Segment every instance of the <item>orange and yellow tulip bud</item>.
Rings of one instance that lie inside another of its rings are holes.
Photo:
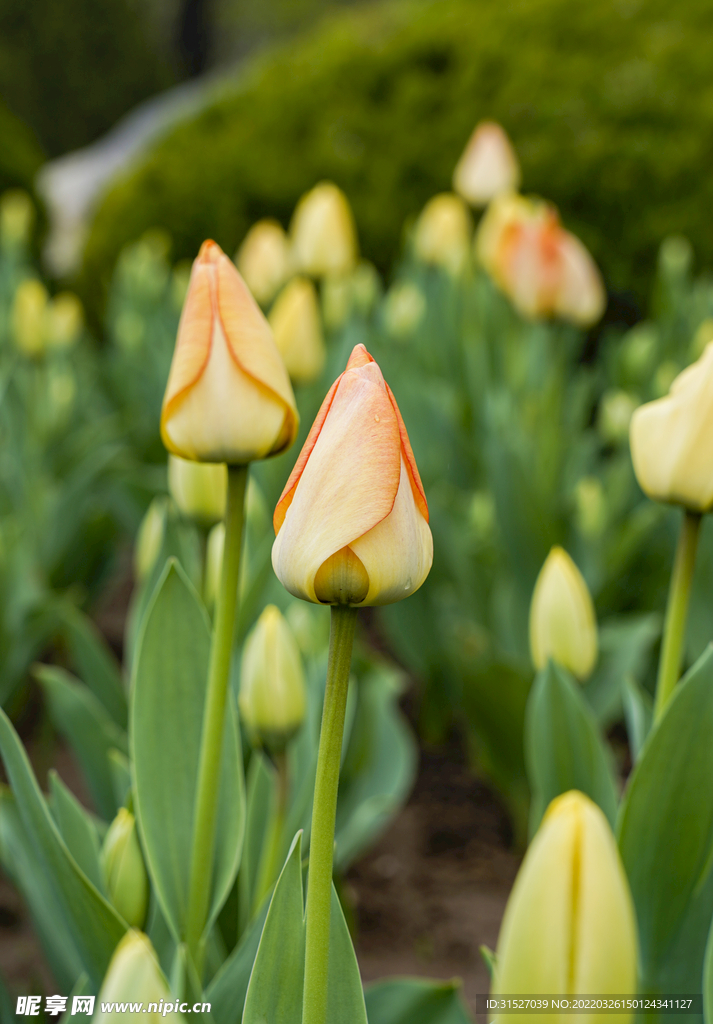
[[[331,182],[322,182],[302,197],[295,210],[290,229],[292,240],[294,262],[298,270],[316,277],[348,274],[357,266],[358,248],[355,224],[349,203],[343,192]]]
[[[583,577],[573,560],[562,547],[553,546],[539,573],[533,593],[530,610],[530,644],[533,663],[538,670],[544,667],[550,658],[569,670],[580,680],[586,679],[592,672],[598,656],[598,640],[596,616],[591,596]]]
[[[534,318],[556,315],[582,326],[591,325],[601,317],[605,307],[606,297],[600,274],[589,253],[580,241],[562,227],[556,209],[547,203],[513,195],[503,195],[493,201],[482,219],[476,239],[477,256],[488,273],[523,315]]]
[[[161,416],[161,433],[165,446],[172,453],[191,460],[238,465],[282,452],[296,439],[298,416],[290,381],[266,319],[237,270],[215,242],[206,241],[194,263],[181,318]]]
[[[415,592],[425,580],[432,564],[432,539],[428,523],[427,503],[409,440],[396,401],[378,366],[361,343],[354,348],[346,368],[327,395],[276,508],[273,519],[276,535],[271,559],[277,576],[290,593],[307,601],[329,604],[376,605],[395,602]]]
[[[418,258],[424,262],[442,266],[451,273],[456,274],[462,271],[468,260],[471,246],[472,228],[471,215],[460,197],[452,193],[442,193],[432,198],[425,206],[416,224],[414,236],[414,250]]]
[[[270,312],[269,319],[277,345],[291,380],[296,383],[308,383],[319,377],[323,369],[326,355],[316,291],[311,280],[301,276],[292,279],[279,294]]]
[[[282,226],[276,220],[266,219],[258,222],[251,228],[240,247],[236,256],[236,262],[238,269],[255,298],[263,305],[270,302],[290,275],[290,255],[289,240]]]
[[[485,206],[498,195],[505,192],[514,192],[519,188],[521,176],[518,161],[509,139],[503,128],[495,122],[483,121],[474,130],[462,155],[456,166],[453,177],[453,189],[475,207]]]

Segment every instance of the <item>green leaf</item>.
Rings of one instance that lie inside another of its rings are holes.
[[[236,1021],[241,1021],[249,982],[271,900],[271,896],[264,900],[256,916],[244,931],[241,940],[225,961],[211,982],[206,993],[206,1001],[210,1001],[212,1015],[217,1024],[232,1024]]]
[[[365,1000],[369,1024],[472,1024],[472,1018],[463,1004],[459,981],[439,982],[413,978],[401,979],[389,979],[371,984],[365,988]]]
[[[627,676],[622,680],[622,699],[631,754],[634,763],[638,760],[652,726],[653,718],[653,702],[651,697],[636,681],[633,677]]]
[[[479,948],[480,953],[488,972],[491,981],[494,979],[497,962],[497,957],[495,952],[487,946],[483,944]]]
[[[260,864],[269,825],[275,812],[275,787],[276,772],[269,760],[261,751],[257,750],[252,754],[248,771],[247,786],[247,804],[245,838],[239,876],[239,927],[241,933],[253,915],[256,887]]]
[[[74,666],[78,675],[92,691],[118,726],[126,730],[128,718],[128,707],[119,664],[99,632],[90,619],[74,606],[65,601],[58,604],[58,612],[63,628],[63,633]]]
[[[622,680],[629,677],[638,682],[644,676],[651,660],[653,648],[661,633],[661,617],[657,614],[639,614],[616,617],[602,623],[599,632],[599,658],[593,675],[583,687],[583,693],[601,726],[605,728],[620,718],[622,698]]]
[[[367,1024],[367,1020],[363,989],[358,964],[346,921],[334,886],[332,886],[330,932],[328,990],[327,1021],[347,1021],[351,1024]]]
[[[108,753],[113,747],[127,753],[127,739],[125,734],[115,723],[93,693],[81,682],[59,667],[47,665],[35,665],[34,674],[41,684],[47,699],[50,715],[57,729],[68,741],[77,755],[93,799],[101,815],[109,821],[116,815],[117,807]]]
[[[713,1024],[713,924],[712,922],[708,935],[704,957],[703,972],[703,998],[704,1020],[705,1024]]]
[[[100,844],[96,826],[92,818],[66,786],[53,769],[49,774],[49,780],[51,799],[51,811],[68,849],[83,872],[102,894],[106,896],[105,886],[101,871],[99,858]]]
[[[301,853],[301,833],[297,833],[286,862],[275,888],[262,933],[247,992],[242,1024],[301,1024],[305,945]]]
[[[136,810],[149,872],[167,924],[178,942],[184,933],[192,841],[192,829],[210,646],[210,627],[205,611],[194,589],[177,561],[169,561],[146,617],[137,650],[130,711]],[[239,865],[245,820],[245,798],[240,737],[233,694],[229,695],[223,740],[212,897],[207,929],[212,923],[229,892]]]
[[[0,750],[24,827],[41,864],[52,882],[52,887],[58,898],[70,933],[82,960],[83,965],[94,985],[98,987],[105,973],[116,945],[126,930],[126,925],[79,868],[67,848],[57,829],[41,794],[22,744],[6,715],[0,710]]]
[[[597,723],[577,684],[563,668],[550,661],[537,675],[528,700],[525,728],[525,752],[529,780],[533,795],[531,808],[530,835],[534,834],[550,801],[559,795],[573,789],[580,790],[598,804],[614,827],[616,818],[617,795],[609,750],[601,736]]]
[[[128,757],[122,751],[115,749],[109,749],[108,754],[109,767],[115,800],[118,807],[125,805],[131,785],[131,766]]]
[[[66,1011],[59,1020],[59,1024],[76,1024],[72,1019],[73,1016],[71,1010],[73,1003],[73,998],[76,996],[91,995],[91,988],[89,983],[89,979],[86,973],[82,973],[77,980],[70,992],[68,999]]]
[[[673,991],[688,991],[685,987],[678,988],[667,967],[675,949],[680,970],[701,978],[703,945],[713,910],[712,860],[713,842],[713,742],[713,648],[709,648],[678,685],[662,719],[652,730],[630,779],[619,819],[619,846],[637,911],[643,991],[656,991],[665,970]]]

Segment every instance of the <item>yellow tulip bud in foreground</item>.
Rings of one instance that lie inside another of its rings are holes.
[[[372,605],[392,603],[412,594],[424,582],[432,564],[432,539],[428,523],[428,507],[410,444],[396,401],[380,370],[363,345],[354,348],[346,368],[327,395],[276,508],[273,518],[276,536],[271,559],[277,576],[291,594],[311,602],[331,604]]]
[[[358,245],[352,212],[346,196],[337,186],[330,182],[321,182],[301,198],[294,213],[290,229],[293,248],[293,258],[297,269],[314,276],[347,274],[354,269],[358,256]]]
[[[600,318],[605,308],[606,298],[600,274],[589,253],[580,241],[561,226],[557,212],[550,204],[513,195],[504,194],[493,201],[481,221],[476,239],[476,252],[485,269],[523,315],[534,318],[553,315],[560,316],[582,326],[589,326]]]
[[[496,122],[482,121],[475,129],[454,171],[453,189],[475,207],[485,206],[500,193],[517,191],[520,184],[520,170],[514,150],[504,129]]]
[[[169,490],[180,511],[187,517],[195,520],[202,525],[209,526],[221,520],[225,513],[227,490],[227,468],[225,464],[197,463],[169,454],[168,465],[168,482]]]
[[[206,241],[195,260],[181,318],[161,416],[161,436],[169,452],[191,460],[238,465],[281,452],[293,442],[297,431],[298,417],[291,385],[266,319],[233,264],[213,241]]]
[[[125,808],[121,808],[107,831],[101,851],[101,863],[108,892],[115,907],[127,923],[134,927],[141,927],[145,919],[148,901],[148,879],[138,839],[135,817]]]
[[[468,260],[471,243],[472,226],[470,213],[460,197],[451,193],[442,193],[432,198],[425,206],[416,224],[414,236],[414,250],[418,258],[424,262],[442,266],[450,272],[455,274],[461,272]]]
[[[554,546],[550,552],[538,576],[531,601],[529,630],[532,660],[537,669],[543,668],[550,658],[566,668],[582,681],[589,676],[597,660],[598,648],[596,617],[591,597],[585,581],[571,557],[560,546]]]
[[[12,331],[16,347],[26,356],[37,356],[44,352],[46,340],[46,313],[49,297],[46,288],[39,280],[32,278],[24,281],[17,287],[12,308]]]
[[[297,642],[286,620],[275,605],[267,605],[245,641],[242,655],[239,706],[242,719],[251,734],[270,749],[281,748],[303,723],[306,707],[306,688],[303,667]]]
[[[706,512],[713,508],[713,460],[710,455],[713,442],[713,342],[706,346],[701,358],[677,376],[671,385],[669,395],[640,406],[632,416],[630,430],[630,446],[635,473],[641,487],[647,495],[655,500],[679,504],[695,512]]]
[[[526,854],[508,901],[499,936],[493,994],[608,995],[634,995],[637,982],[637,931],[631,895],[613,834],[603,813],[587,796],[572,790],[552,801]],[[559,1014],[526,1015],[508,1014],[498,1018],[502,1022],[550,1021],[568,1024],[579,1017]],[[610,1017],[594,1014],[594,1021],[605,1023]],[[625,1024],[632,1016],[623,1014]]]
[[[318,300],[315,288],[311,280],[301,276],[292,279],[279,294],[270,312],[269,319],[277,346],[281,354],[290,377],[294,383],[307,383],[319,377],[324,366],[326,354],[320,318]]]
[[[146,579],[151,572],[159,556],[163,542],[166,527],[167,507],[167,499],[163,496],[153,499],[141,523],[137,534],[134,553],[134,573],[137,580],[142,581]]]
[[[290,272],[290,255],[289,240],[282,226],[275,220],[265,219],[256,223],[247,234],[236,256],[236,262],[238,269],[255,298],[263,305],[269,303],[287,279]]]
[[[129,930],[116,947],[97,999],[97,1010],[93,1018],[94,1024],[110,1024],[117,1021],[131,1021],[136,1015],[127,1011],[105,1012],[101,1010],[102,1003],[128,1002],[143,1002],[145,1010],[141,1015],[142,1021],[148,1024],[164,1019],[158,1010],[148,1011],[149,1004],[158,1004],[170,1000],[170,993],[153,948],[147,936],[138,931]]]

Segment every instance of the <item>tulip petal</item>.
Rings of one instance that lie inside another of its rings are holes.
[[[386,390],[394,410],[399,428],[402,455],[405,460],[415,502],[421,514],[427,523],[429,522],[429,512],[425,493],[405,425],[402,418],[394,394],[387,383]]]
[[[161,417],[161,432],[164,443],[168,449],[173,449],[165,433],[165,426],[181,397],[200,377],[209,359],[214,317],[214,308],[211,285],[212,266],[199,257],[193,264],[189,286],[179,324],[176,343],[168,379]]]
[[[569,232],[561,230],[559,241],[559,249],[561,264],[560,282],[554,305],[554,312],[583,326],[587,326],[597,321],[605,310],[606,296],[599,272],[589,252],[579,240]]]

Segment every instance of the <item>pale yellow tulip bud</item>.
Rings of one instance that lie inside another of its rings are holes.
[[[639,399],[634,395],[622,390],[608,390],[602,397],[598,419],[599,430],[605,440],[612,443],[619,443],[627,438],[632,417],[639,403]]]
[[[266,319],[233,264],[213,241],[206,241],[194,263],[180,323],[161,416],[161,432],[164,443],[171,453],[196,461],[239,465],[282,452],[296,439],[298,416],[290,381]]]
[[[475,129],[454,171],[453,189],[475,207],[485,206],[500,193],[517,191],[521,178],[518,161],[507,134],[501,126],[494,122],[483,121]]]
[[[634,995],[637,983],[637,929],[632,899],[614,837],[603,813],[589,798],[575,790],[553,799],[526,854],[508,900],[497,945],[497,964],[492,994],[542,994],[567,996],[588,995]],[[576,1014],[544,1013],[534,1018],[541,1022],[572,1024],[579,1019]],[[495,1018],[502,1024],[525,1024],[533,1018],[525,1014],[509,1013]],[[605,1011],[586,1015],[599,1024],[610,1021]],[[626,1024],[634,1014],[621,1015]]]
[[[58,350],[66,350],[72,348],[79,339],[84,325],[84,316],[82,304],[77,296],[69,292],[64,292],[57,295],[50,301],[46,311],[46,335],[47,347]]]
[[[588,476],[580,478],[575,489],[576,514],[577,524],[581,533],[587,537],[598,537],[602,532],[606,522],[607,509],[603,485],[597,477]]]
[[[279,294],[269,314],[269,321],[272,328],[277,346],[281,354],[290,377],[294,383],[308,383],[318,378],[324,367],[326,354],[320,318],[318,300],[315,288],[311,280],[300,276],[292,279]]]
[[[155,565],[162,547],[165,533],[167,513],[167,500],[163,495],[153,499],[142,520],[136,538],[134,553],[134,574],[137,581],[141,582],[149,576]]]
[[[409,281],[403,281],[392,286],[386,297],[384,312],[385,325],[389,333],[398,339],[402,339],[413,332],[422,321],[426,312],[426,300],[422,291],[413,283]]]
[[[298,270],[316,277],[347,274],[355,267],[358,256],[358,247],[353,215],[347,198],[337,186],[330,182],[322,182],[301,198],[295,210],[290,228],[294,262]]]
[[[219,522],[211,529],[207,540],[204,582],[204,600],[207,608],[212,612],[216,605],[219,589],[222,569],[225,540],[225,523]]]
[[[201,525],[209,526],[223,519],[227,500],[227,466],[222,463],[193,462],[174,455],[168,455],[168,484],[170,493],[183,515],[194,520]]]
[[[24,281],[18,286],[14,298],[12,310],[12,331],[16,347],[25,355],[34,357],[43,353],[46,345],[46,312],[49,299],[47,290],[39,280],[31,278]]]
[[[268,604],[245,641],[242,657],[239,708],[243,722],[257,741],[271,749],[280,749],[304,722],[306,707],[306,686],[299,647],[287,622],[276,606]]]
[[[468,262],[471,244],[472,224],[470,213],[460,197],[452,193],[442,193],[432,198],[425,206],[416,224],[414,235],[414,250],[417,257],[424,262],[444,267],[452,274],[459,274]]]
[[[0,199],[0,241],[4,247],[21,247],[28,245],[35,217],[35,209],[30,197],[23,189],[12,189],[3,193]]]
[[[700,358],[676,377],[667,396],[639,406],[632,417],[630,432],[631,453],[636,476],[641,487],[648,496],[658,501],[679,504],[694,512],[706,512],[713,508],[713,464],[710,453],[713,442],[713,343],[709,343]]]
[[[290,275],[290,248],[287,234],[277,220],[265,219],[256,223],[247,234],[236,255],[236,265],[253,295],[262,306],[270,302]]]
[[[132,927],[142,927],[145,918],[148,902],[148,879],[139,843],[135,818],[126,808],[121,808],[107,831],[101,851],[101,863],[107,889],[112,902],[125,921]]]
[[[156,954],[147,936],[141,932],[132,929],[126,933],[115,949],[96,1002],[97,1010],[93,1017],[93,1024],[110,1024],[117,1021],[131,1022],[137,1014],[119,1010],[103,1011],[101,1007],[103,1003],[130,1002],[144,1003],[144,1012],[140,1015],[145,1024],[156,1024],[165,1019],[162,1014],[163,1005],[170,1000],[169,988],[160,968]],[[149,1004],[154,1004],[158,1008],[149,1010]]]
[[[544,667],[550,658],[569,670],[580,680],[586,679],[594,668],[598,653],[597,624],[593,603],[585,581],[571,557],[558,545],[551,550],[538,576],[531,601],[529,629],[532,660],[538,670]]]
[[[424,582],[432,564],[433,546],[424,491],[405,427],[393,395],[376,363],[361,343],[354,348],[344,373],[338,378],[325,399],[272,517],[276,534],[272,555],[274,571],[286,589],[296,597],[323,604],[377,605],[395,602],[414,593]]]

